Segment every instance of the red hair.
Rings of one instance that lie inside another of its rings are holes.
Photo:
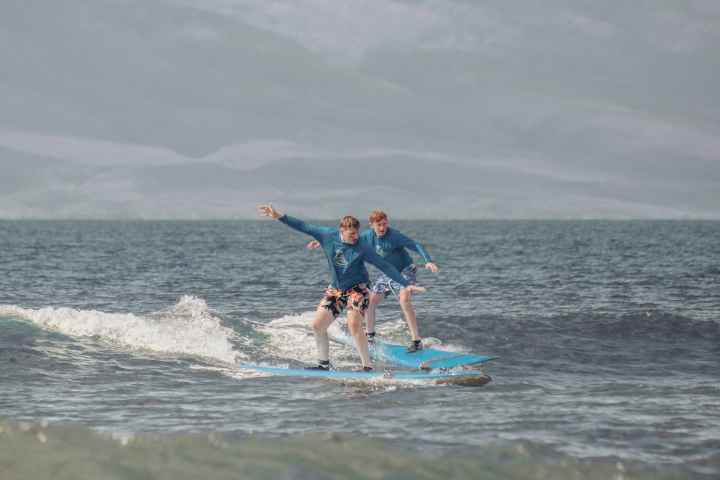
[[[383,220],[387,220],[389,218],[388,217],[386,213],[380,210],[375,210],[370,214],[369,219],[369,223],[371,224],[379,222]]]

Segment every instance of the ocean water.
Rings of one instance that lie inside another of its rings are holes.
[[[500,359],[484,368],[494,381],[482,387],[442,386],[419,383],[318,381],[261,376],[237,367],[244,361],[295,366],[315,361],[314,343],[307,324],[328,280],[324,258],[304,248],[308,238],[270,220],[213,222],[80,222],[0,221],[0,475],[1,479],[166,478],[464,478],[718,478],[720,474],[720,222],[648,221],[558,221],[394,222],[396,227],[424,243],[442,270],[436,274],[421,270],[418,281],[429,290],[414,297],[422,332],[429,342],[449,350],[496,354]],[[379,308],[379,335],[405,343],[407,335],[397,303],[390,298]],[[335,365],[350,367],[358,362],[352,349],[333,343],[330,352]]]

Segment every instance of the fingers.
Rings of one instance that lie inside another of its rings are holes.
[[[257,206],[257,210],[260,215],[270,217],[276,219],[280,217],[280,215],[274,208],[271,204],[262,204]]]
[[[429,270],[433,273],[437,273],[439,270],[439,269],[436,264],[432,263],[433,262],[428,262],[425,266],[425,268]]]

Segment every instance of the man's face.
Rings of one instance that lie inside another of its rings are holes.
[[[371,223],[370,226],[379,238],[386,234],[389,227],[389,222],[387,218]]]
[[[349,244],[355,244],[358,240],[359,230],[355,228],[340,228],[341,237],[342,241]]]

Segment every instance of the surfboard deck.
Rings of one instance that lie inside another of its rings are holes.
[[[426,370],[437,369],[449,369],[461,366],[479,365],[498,358],[494,356],[455,352],[430,348],[425,348],[413,353],[407,353],[407,346],[385,342],[377,338],[369,350],[374,360],[382,360],[399,366]],[[345,334],[332,337],[337,341],[351,346],[355,343],[351,336]]]
[[[419,381],[442,384],[483,385],[491,381],[491,377],[480,371],[474,370],[450,371],[373,371],[369,372],[361,371],[331,370],[327,371],[319,370],[308,370],[300,368],[293,368],[273,367],[250,364],[241,364],[241,368],[279,376],[302,378],[314,378],[347,381]]]

